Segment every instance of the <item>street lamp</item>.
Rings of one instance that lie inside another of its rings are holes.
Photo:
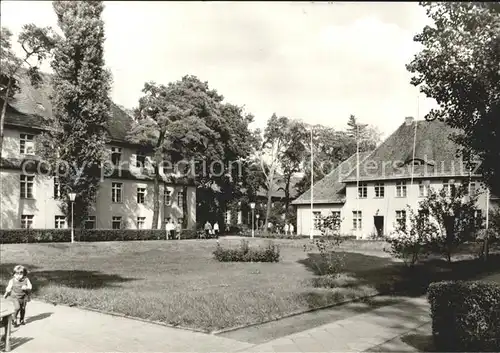
[[[71,243],[74,243],[74,220],[73,213],[74,215],[73,207],[76,196],[76,193],[72,192],[71,191],[68,195],[71,202]]]
[[[257,229],[259,229],[259,222],[260,214],[256,214],[257,222]]]
[[[255,234],[254,223],[254,216],[255,202],[251,202],[250,205],[250,206],[252,210],[252,238],[253,238]]]

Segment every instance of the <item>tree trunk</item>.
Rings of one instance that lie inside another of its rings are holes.
[[[154,192],[153,209],[153,213],[152,224],[151,229],[157,229],[158,225],[159,213],[160,208],[159,191],[159,169],[157,165],[155,165],[154,170]]]
[[[269,172],[268,184],[267,197],[266,217],[265,218],[265,234],[268,234],[268,227],[270,212],[272,196],[272,192],[274,185],[274,166],[272,166]]]
[[[285,179],[285,191],[284,189],[285,197],[285,212],[288,212],[288,210],[290,203],[290,190],[291,175],[287,175]]]
[[[12,83],[12,78],[9,76],[8,82],[6,90],[5,95],[3,98],[3,104],[1,113],[0,118],[0,159],[1,159],[3,148],[4,130],[4,126],[6,111]]]

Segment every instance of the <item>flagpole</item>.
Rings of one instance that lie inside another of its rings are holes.
[[[359,217],[358,216],[360,211],[359,208],[359,196],[360,198],[359,191],[359,180],[360,176],[359,169],[359,124],[356,124],[356,155],[357,165],[356,169],[357,181],[357,206],[356,215],[357,221],[359,221]],[[357,224],[356,233],[356,238],[359,238],[359,232],[360,226],[361,225]]]
[[[310,239],[313,239],[314,227],[314,217],[313,208],[314,182],[314,171],[313,164],[314,166],[313,148],[313,126],[311,125],[310,137],[311,149],[311,201],[310,199],[311,205],[310,204],[311,210],[311,224],[310,235]]]

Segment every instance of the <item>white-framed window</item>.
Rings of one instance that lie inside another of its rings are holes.
[[[406,228],[406,210],[397,210],[396,213],[396,222],[404,231]]]
[[[231,224],[231,210],[227,210],[225,214],[225,224],[227,225]]]
[[[142,151],[138,150],[137,152],[136,150],[136,166],[137,168],[141,168],[145,167],[146,161],[146,154]]]
[[[400,182],[396,182],[396,197],[407,197],[407,190],[406,181],[398,181]]]
[[[112,229],[122,229],[122,217],[120,216],[113,216],[112,219]]]
[[[137,217],[137,229],[144,229],[145,223],[145,221],[146,217]]]
[[[85,221],[84,225],[85,229],[95,229],[96,227],[96,216],[88,216],[86,220]]]
[[[24,134],[20,134],[20,154],[25,155],[34,155],[35,151],[34,147],[34,135],[30,134],[28,134],[22,133]]]
[[[62,215],[56,215],[55,218],[55,228],[57,229],[61,229],[66,228],[66,217]]]
[[[385,188],[384,183],[376,183],[374,188],[375,192],[375,197],[378,198],[384,198],[385,196]]]
[[[316,230],[320,229],[322,221],[321,211],[314,211],[313,214],[314,229]]]
[[[184,197],[182,190],[179,190],[177,193],[177,205],[181,208],[183,207]]]
[[[361,230],[362,228],[362,211],[353,211],[353,230]]]
[[[427,197],[430,193],[430,182],[427,180],[420,180],[419,183],[419,197]]]
[[[367,196],[368,184],[365,182],[360,182],[358,188],[358,197],[361,198],[367,198]]]
[[[21,216],[21,228],[28,229],[33,227],[33,223],[34,215],[27,215],[25,214]]]
[[[142,204],[145,203],[146,188],[142,187],[138,187],[137,190],[137,202],[138,204]]]
[[[469,193],[470,195],[474,195],[477,191],[477,186],[475,182],[470,182],[469,185]]]
[[[114,166],[118,166],[120,163],[122,152],[122,148],[120,147],[111,147],[111,159],[112,163]]]
[[[444,180],[443,183],[443,189],[444,189],[447,196],[454,196],[456,191],[456,186],[454,182],[454,180]]]
[[[122,191],[123,185],[122,183],[114,182],[112,184],[112,202],[115,203],[121,203],[122,201]]]
[[[485,228],[484,227],[484,221],[482,215],[482,210],[480,209],[476,209],[474,212],[474,217],[477,223],[476,223],[478,228],[481,229]]]
[[[165,189],[164,194],[164,205],[169,206],[170,206],[172,202],[171,191],[169,189]]]
[[[337,221],[337,225],[336,223],[335,227],[337,230],[340,228],[341,218],[341,211],[332,211],[332,215],[334,216]]]
[[[60,199],[61,197],[61,185],[58,177],[54,177],[53,180],[54,185],[53,186],[53,198],[56,199]]]
[[[33,187],[34,189],[34,176],[24,175],[20,175],[20,197],[26,199],[30,199],[34,198]]]

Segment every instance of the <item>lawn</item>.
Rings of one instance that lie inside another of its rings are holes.
[[[274,240],[280,245],[282,257],[280,263],[219,263],[211,256],[216,244],[215,240],[186,240],[182,241],[110,242],[93,243],[11,244],[1,246],[1,282],[3,289],[15,264],[25,264],[30,271],[29,277],[33,283],[35,296],[48,301],[98,309],[205,331],[210,331],[262,322],[289,314],[374,294],[401,279],[400,267],[379,249],[358,251],[344,247],[343,252],[348,272],[333,281],[323,281],[319,254],[304,251],[303,247],[309,240]],[[222,246],[239,246],[240,239],[220,239]],[[262,239],[250,239],[250,246],[264,245],[269,241]]]

